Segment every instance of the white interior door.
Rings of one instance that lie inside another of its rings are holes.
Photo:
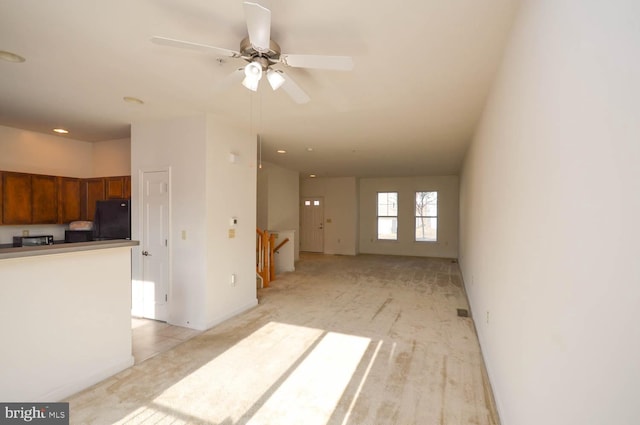
[[[315,197],[301,199],[301,231],[300,250],[310,252],[323,252],[324,207],[324,203],[323,198]]]
[[[142,226],[142,245],[143,301],[143,317],[164,321],[168,319],[169,271],[169,180],[167,171],[143,172],[142,181],[143,185],[142,202],[143,221]]]

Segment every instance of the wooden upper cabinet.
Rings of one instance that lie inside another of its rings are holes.
[[[85,220],[93,220],[95,215],[96,203],[97,201],[106,199],[105,184],[105,178],[91,178],[82,180],[82,218]]]
[[[3,224],[28,224],[32,222],[32,197],[31,174],[8,172],[2,172],[2,184],[3,188],[2,199],[3,206],[2,211],[2,220]]]
[[[3,224],[3,213],[2,215],[3,209],[3,189],[2,191],[3,183],[3,176],[2,178],[3,173],[4,172],[0,171],[0,224]]]
[[[125,177],[105,177],[106,195],[106,199],[125,199]]]
[[[58,177],[58,223],[67,223],[82,219],[81,208],[81,182],[80,178]]]
[[[36,175],[31,175],[31,188],[32,200],[31,204],[32,214],[32,218],[31,223],[36,224],[53,224],[58,222],[58,197],[57,190],[58,188],[56,176]]]
[[[0,171],[0,225],[35,224],[64,224],[78,220],[94,220],[96,201],[107,199],[131,199],[131,176],[90,178],[86,179]]]
[[[125,176],[124,179],[124,199],[131,199],[131,194],[132,190],[131,185],[131,176]]]

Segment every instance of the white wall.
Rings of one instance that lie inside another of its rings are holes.
[[[199,329],[206,329],[220,320],[256,303],[255,264],[255,219],[256,203],[255,142],[241,137],[242,130],[234,129],[212,117],[200,115],[164,121],[133,123],[132,131],[132,239],[141,238],[139,213],[140,187],[140,172],[169,169],[171,177],[170,192],[170,237],[171,267],[169,323]],[[141,281],[140,249],[134,250],[133,269],[134,280]],[[236,239],[228,239],[229,219],[233,216],[238,217],[239,223],[236,227]],[[238,153],[240,162],[231,165],[228,160],[230,152]],[[230,272],[239,275],[236,287],[230,287]],[[186,231],[186,240],[180,236]],[[247,249],[248,237],[252,241]],[[137,296],[134,292],[134,305]]]
[[[211,115],[207,116],[206,165],[207,249],[206,312],[205,322],[207,329],[257,304],[256,285],[255,237],[256,233],[256,173],[257,169],[255,137],[248,137],[246,130],[229,126],[223,119]],[[236,154],[236,162],[230,162],[230,154]],[[236,226],[229,223],[232,218],[238,219]],[[231,275],[235,275],[235,282],[232,283]]]
[[[257,215],[259,228],[273,231],[294,230],[294,256],[297,261],[299,257],[299,223],[300,219],[299,204],[300,181],[298,172],[289,170],[274,164],[262,161],[262,167],[258,171],[258,208]]]
[[[43,401],[59,401],[133,365],[131,340],[130,299],[130,248],[126,247],[0,260],[0,331],[3,341],[0,357],[2,368],[0,383],[0,399],[6,402]]]
[[[206,247],[206,123],[204,115],[164,121],[137,123],[132,124],[131,150],[132,154],[132,239],[141,240],[141,228],[142,218],[140,214],[141,186],[141,172],[146,171],[170,170],[170,238],[169,242],[171,255],[170,274],[170,294],[169,323],[204,330],[206,321],[205,315]],[[141,257],[141,246],[133,250],[134,310],[139,303],[139,294],[136,283],[142,280]],[[181,238],[181,231],[186,231],[186,239]]]
[[[358,180],[354,177],[341,177],[337,178],[305,178],[300,180],[300,197],[324,197],[324,254],[354,255],[358,253],[357,245],[358,225]]]
[[[360,180],[359,209],[359,224],[360,228],[359,247],[361,253],[456,258],[458,254],[458,213],[459,193],[458,188],[459,180],[457,176],[428,176],[424,177],[376,178],[364,178]],[[438,242],[415,242],[415,195],[416,191],[438,191]],[[377,192],[398,192],[398,241],[377,240]]]
[[[269,190],[268,181],[268,174],[265,169],[265,165],[263,163],[263,168],[259,168],[257,172],[257,201],[256,222],[257,228],[264,229],[268,229],[268,217],[269,199],[268,194]]]
[[[640,124],[638,117],[640,93],[640,3],[633,1],[530,0],[523,2],[503,64],[477,133],[465,160],[461,179],[460,264],[503,425],[602,425],[627,425],[640,423],[640,405],[636,399],[640,390],[640,329],[637,325],[637,313],[640,302],[640,262],[638,258],[640,203]]]
[[[129,138],[97,142],[93,143],[93,175],[96,177],[119,176],[131,175],[131,143]]]
[[[49,135],[7,127],[0,126],[0,170],[84,178],[93,177],[93,143],[81,141],[69,138]]]

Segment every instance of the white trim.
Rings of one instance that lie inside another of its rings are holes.
[[[55,401],[59,401],[88,388],[134,365],[134,357],[130,355],[125,358],[114,362],[93,372],[87,376],[77,377],[70,376],[71,381],[56,389],[43,394],[32,397],[33,400],[41,400],[45,401],[50,400]]]
[[[253,308],[258,305],[258,300],[257,298],[235,310],[222,315],[215,318],[206,324],[202,328],[197,326],[193,329],[203,330],[207,330],[227,320],[232,318]]]

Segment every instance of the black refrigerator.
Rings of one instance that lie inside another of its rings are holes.
[[[129,199],[115,199],[113,200],[104,200],[96,202],[96,210],[94,220],[94,240],[100,240],[123,239],[131,239],[131,207]]]

